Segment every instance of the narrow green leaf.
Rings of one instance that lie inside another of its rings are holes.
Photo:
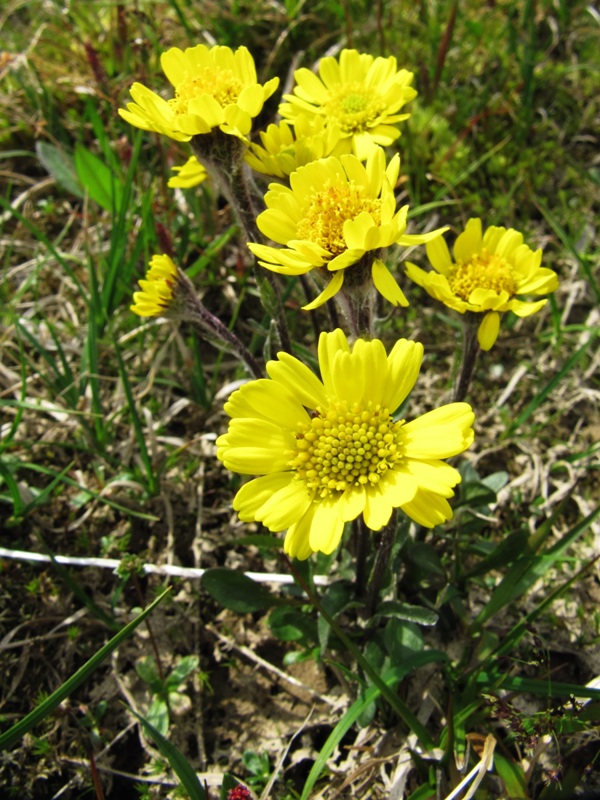
[[[6,749],[21,739],[25,734],[53,712],[55,708],[86,680],[110,653],[114,651],[124,640],[128,638],[144,619],[152,612],[171,590],[168,588],[137,617],[112,638],[66,681],[54,692],[21,720],[6,731],[0,735],[0,750]]]
[[[480,665],[471,671],[471,679],[477,680],[477,674],[489,667],[490,662],[497,662],[499,658],[512,651],[534,621],[573,585],[577,583],[599,561],[600,555],[587,563],[576,573],[546,597],[530,612],[515,625],[502,639],[500,644],[487,655]],[[590,515],[581,523],[585,530],[598,514],[598,509]]]
[[[436,624],[438,620],[438,616],[435,611],[420,606],[416,606],[396,601],[383,601],[377,608],[373,619],[377,617],[393,617],[425,626],[432,626]],[[369,625],[373,624],[373,620],[369,620]]]
[[[308,800],[315,784],[325,767],[327,761],[345,734],[359,718],[368,707],[382,692],[378,686],[371,686],[361,694],[359,698],[352,704],[330,734],[312,767],[302,791],[301,800]],[[409,673],[416,668],[438,660],[442,654],[438,651],[427,651],[417,654],[408,660],[400,667],[395,667],[389,670],[379,679],[389,691]]]
[[[13,510],[12,517],[19,520],[23,515],[24,504],[21,495],[18,484],[16,480],[2,458],[0,458],[0,476],[3,478],[9,492],[13,505]]]
[[[133,395],[130,384],[127,370],[123,361],[118,343],[114,338],[114,351],[117,358],[124,391],[127,399],[133,425],[139,449],[140,457],[144,466],[149,494],[154,495],[157,493],[159,484],[158,476],[155,474],[151,458],[146,445],[146,441],[142,423]]]
[[[497,773],[504,784],[506,796],[518,800],[526,800],[528,795],[525,777],[522,766],[498,752],[494,752],[494,766]]]
[[[600,701],[600,688],[587,687],[574,684],[547,680],[505,675],[501,681],[501,687],[509,691],[526,693],[540,696],[557,698],[562,697],[568,698],[572,696],[589,698]],[[497,674],[482,672],[478,676],[477,683],[483,684],[487,686],[498,685]]]
[[[36,495],[22,510],[22,515],[27,515],[32,511],[44,505],[56,487],[62,483],[65,476],[71,469],[73,466],[74,462],[70,462],[60,473],[56,474],[51,483],[38,493]]]
[[[594,332],[590,337],[580,348],[567,359],[563,366],[542,389],[535,393],[534,398],[506,431],[506,436],[509,436],[521,427],[535,412],[556,387],[564,381],[565,377],[576,365],[582,357],[591,347],[598,337],[598,333]]]
[[[175,773],[179,779],[183,787],[188,793],[190,800],[206,800],[206,794],[202,786],[199,781],[196,773],[189,762],[177,747],[167,740],[150,722],[130,708],[129,710],[141,723],[147,733],[155,743],[163,757],[166,758]]]
[[[600,513],[600,506],[587,517],[568,531],[561,539],[546,552],[538,555],[531,551],[522,555],[507,572],[474,622],[472,628],[477,628],[494,615],[502,608],[519,597],[537,580],[544,575],[575,541],[585,532]]]

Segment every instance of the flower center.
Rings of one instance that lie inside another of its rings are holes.
[[[348,249],[343,234],[343,225],[346,220],[355,219],[361,212],[366,211],[371,214],[376,224],[380,224],[381,200],[366,196],[364,187],[351,184],[328,186],[312,195],[304,211],[304,215],[297,228],[297,237],[317,244],[335,256]]]
[[[347,401],[339,401],[331,404],[327,409],[319,408],[309,423],[303,423],[296,434],[297,448],[288,464],[296,473],[296,478],[305,482],[309,491],[313,491],[322,499],[354,487],[376,485],[385,473],[404,457],[400,431],[404,421],[394,422],[387,408],[372,403],[348,405]]]
[[[187,114],[189,100],[209,94],[223,107],[235,103],[244,86],[232,70],[226,69],[215,70],[209,67],[203,67],[197,71],[193,77],[189,77],[176,87],[175,97],[168,101],[176,114]]]
[[[489,289],[498,293],[505,291],[511,296],[515,294],[517,286],[510,264],[502,257],[495,254],[491,254],[484,248],[481,252],[473,256],[470,260],[465,262],[459,261],[453,268],[448,276],[449,283],[451,290],[465,301],[468,301],[472,291],[478,288]]]
[[[355,82],[350,84],[346,84],[336,93],[331,92],[328,100],[324,105],[325,117],[336,119],[344,133],[353,133],[361,131],[374,125],[387,106],[382,99],[372,88],[368,88],[359,82]]]

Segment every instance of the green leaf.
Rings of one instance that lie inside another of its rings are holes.
[[[427,574],[441,576],[445,576],[445,572],[440,559],[432,546],[423,542],[419,542],[411,544],[407,551],[408,558],[416,565],[424,570]]]
[[[213,598],[225,608],[241,613],[250,613],[271,608],[281,602],[270,591],[242,573],[224,568],[216,568],[205,571],[202,580],[202,585]]]
[[[266,534],[254,534],[246,536],[240,537],[235,537],[235,545],[251,546],[255,546],[260,548],[264,548],[280,550],[282,545],[282,541],[280,537]]]
[[[59,688],[20,721],[0,735],[0,750],[5,749],[21,739],[25,734],[54,711],[56,707],[87,679],[106,657],[116,649],[123,641],[129,637],[138,626],[156,607],[166,596],[170,592],[170,588],[165,591],[137,617],[112,638],[99,650]]]
[[[279,606],[270,614],[268,624],[274,635],[282,641],[304,641],[315,642],[318,638],[318,632],[316,622],[303,612],[288,606]]]
[[[198,656],[192,655],[181,658],[166,680],[166,684],[169,689],[175,689],[181,685],[188,676],[198,668],[199,664],[199,660]]]
[[[481,483],[482,483],[497,494],[508,482],[509,476],[506,471],[498,471],[482,479]]]
[[[352,604],[352,599],[354,595],[352,585],[346,581],[337,581],[328,586],[321,599],[322,606],[331,616],[335,617],[343,610]],[[318,630],[319,644],[323,652],[327,649],[331,632],[331,628],[323,616],[319,615],[317,622]]]
[[[165,736],[167,735],[169,727],[169,710],[166,701],[160,697],[156,697],[153,701],[148,709],[146,718],[149,723],[155,727],[158,732]]]
[[[373,620],[379,617],[393,617],[425,626],[432,626],[436,624],[438,620],[438,616],[435,611],[420,606],[416,606],[396,601],[383,601],[377,608],[374,617],[369,621],[369,625],[373,624]]]
[[[59,148],[52,144],[39,140],[36,144],[36,153],[39,160],[44,167],[60,186],[76,197],[83,199],[84,194],[76,172],[72,156],[64,150]]]
[[[409,796],[408,800],[428,800],[428,798],[436,796],[436,790],[432,787],[427,784],[424,784],[417,789]]]
[[[122,206],[124,187],[122,183],[102,160],[78,143],[75,149],[75,167],[81,184],[92,199],[102,208],[110,213],[119,212]]]
[[[522,530],[513,533],[502,539],[492,552],[465,574],[465,578],[470,578],[488,573],[492,570],[497,570],[513,562],[523,554],[527,546],[529,535],[528,531]]]
[[[525,800],[528,796],[525,777],[521,765],[507,758],[497,751],[494,755],[494,766],[496,771],[504,784],[506,796],[519,800]]]
[[[179,779],[183,787],[188,793],[190,800],[207,800],[206,794],[194,770],[189,762],[177,747],[168,741],[150,722],[130,708],[130,712],[140,721],[146,732],[154,742],[163,757],[167,759],[171,767]]]
[[[384,639],[386,647],[393,664],[403,663],[406,659],[410,658],[424,650],[424,643],[423,636],[419,628],[409,622],[404,622],[395,618],[391,618],[386,625],[384,632]]]
[[[135,669],[138,675],[149,687],[152,692],[156,693],[160,691],[163,685],[158,673],[155,660],[151,655],[138,661],[135,665]]]
[[[461,485],[460,490],[460,500],[454,507],[463,507],[467,505],[472,508],[475,508],[491,504],[496,501],[496,492],[481,482],[469,482]]]
[[[474,622],[474,626],[480,626],[505,606],[519,597],[554,565],[556,561],[564,556],[566,551],[588,528],[600,513],[600,505],[584,519],[572,528],[551,547],[544,553],[538,555],[531,551],[531,544],[535,548],[537,532],[530,538],[529,551],[518,558],[495,589],[491,597]]]
[[[21,496],[21,492],[17,481],[13,476],[4,459],[0,459],[0,475],[3,479],[10,494],[13,506],[12,518],[19,519],[23,517],[24,502]]]
[[[586,342],[566,360],[561,369],[556,373],[553,376],[544,387],[539,387],[535,393],[533,398],[530,402],[512,424],[508,427],[505,435],[510,436],[522,426],[537,410],[556,387],[561,385],[568,374],[576,365],[585,353],[589,350],[593,351],[592,347],[598,337],[598,333],[594,331]]]
[[[313,765],[302,791],[301,800],[308,800],[315,784],[333,752],[344,736],[370,704],[374,702],[381,693],[381,689],[377,686],[371,686],[352,704],[330,734]],[[402,666],[388,670],[381,678],[382,683],[390,690],[411,671],[418,667],[431,662],[440,660],[440,655],[445,656],[437,651],[428,651],[416,655],[406,660]]]
[[[242,756],[242,760],[246,769],[256,777],[267,777],[270,773],[270,768],[269,757],[267,753],[257,753],[251,750],[246,750]]]
[[[504,675],[501,681],[502,688],[512,692],[519,692],[537,695],[544,697],[567,698],[571,696],[591,698],[600,702],[600,688],[581,686],[575,684],[515,676]],[[498,686],[498,676],[494,673],[481,672],[477,678],[477,683],[487,686]]]

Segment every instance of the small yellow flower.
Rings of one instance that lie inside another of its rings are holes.
[[[396,57],[376,57],[345,48],[340,54],[339,61],[332,57],[321,58],[318,76],[308,69],[302,68],[295,72],[296,85],[293,95],[285,95],[279,110],[282,117],[293,125],[300,114],[322,117],[328,125],[334,122],[340,126],[342,137],[334,155],[352,151],[361,161],[366,160],[374,145],[388,146],[401,135],[395,124],[409,117],[410,113],[398,114],[401,108],[418,94],[410,85],[414,74],[405,69],[397,70]]]
[[[133,294],[134,303],[129,309],[141,317],[165,316],[177,301],[177,288],[179,284],[178,269],[169,256],[165,255],[154,255],[150,262],[150,268],[146,274],[145,279],[139,281],[140,291]]]
[[[433,297],[460,313],[472,312],[483,315],[478,331],[478,341],[482,351],[490,350],[498,337],[501,312],[511,311],[521,317],[529,316],[542,308],[548,299],[531,302],[518,299],[517,295],[537,295],[551,293],[559,287],[556,273],[549,269],[541,267],[542,250],[532,251],[523,241],[523,235],[514,229],[492,226],[482,234],[481,219],[473,218],[468,221],[464,231],[456,238],[453,262],[443,237],[427,244],[427,255],[436,272],[425,271],[411,263],[407,263],[406,272],[411,279],[421,286]]]
[[[183,51],[175,47],[160,55],[162,68],[175,90],[175,98],[166,100],[140,83],[133,83],[130,92],[134,102],[127,105],[127,109],[118,109],[121,117],[138,128],[157,132],[179,141],[188,141],[194,136],[208,133],[217,128],[225,133],[244,139],[251,130],[252,120],[261,112],[264,102],[275,92],[279,81],[275,78],[262,85],[258,83],[254,61],[246,46],[233,51],[225,46],[208,47],[201,44]]]
[[[311,121],[306,115],[300,115],[296,118],[293,129],[286,121],[275,124],[270,124],[265,132],[260,132],[262,146],[252,143],[244,159],[251,168],[260,173],[279,178],[285,178],[302,166],[331,154],[341,137],[339,126],[333,124],[326,126],[322,118],[315,118]]]
[[[408,205],[397,211],[394,190],[400,167],[400,160],[397,153],[387,166],[382,148],[375,146],[364,165],[352,154],[318,160],[300,168],[290,176],[290,188],[276,183],[270,184],[265,200],[268,209],[257,217],[258,228],[268,238],[287,247],[283,249],[250,242],[249,247],[263,267],[282,274],[297,275],[319,268],[323,274],[333,273],[333,277],[320,295],[304,309],[311,310],[321,305],[335,295],[343,286],[345,272],[370,252],[369,268],[375,288],[394,305],[408,305],[403,293],[390,272],[378,256],[380,250],[395,243],[407,246],[424,243],[440,235],[446,228],[439,229],[426,234],[406,235]]]
[[[400,508],[417,523],[431,528],[453,517],[448,501],[460,479],[458,471],[441,460],[461,453],[472,444],[474,415],[468,403],[451,403],[407,422],[392,415],[414,387],[421,366],[423,345],[403,339],[397,342],[388,356],[381,340],[357,340],[352,349],[340,329],[320,335],[318,350],[321,380],[296,358],[284,352],[266,365],[269,378],[252,381],[233,393],[224,408],[230,419],[228,431],[217,439],[217,455],[227,468],[238,473],[260,476],[243,485],[232,502],[242,521],[260,521],[272,532],[287,530],[283,549],[291,556],[304,559],[317,550],[329,554],[339,545],[345,523],[362,515],[368,528],[378,531],[389,522],[393,509]]]
[[[168,184],[168,188],[192,188],[202,183],[208,176],[206,169],[201,165],[195,156],[191,156],[183,166],[173,166],[171,170],[177,174],[169,179]]]

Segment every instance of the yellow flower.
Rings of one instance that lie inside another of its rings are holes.
[[[191,156],[184,165],[172,167],[172,171],[177,174],[169,179],[168,184],[168,188],[192,188],[202,183],[208,176],[206,169],[201,165],[195,156]]]
[[[169,256],[165,255],[154,255],[150,262],[150,268],[146,274],[145,279],[138,282],[142,291],[133,293],[134,304],[129,309],[141,317],[165,316],[177,301],[177,290],[179,283],[178,269]]]
[[[423,355],[423,345],[403,339],[397,342],[388,356],[381,341],[357,340],[352,349],[341,329],[320,335],[318,350],[321,380],[296,358],[284,352],[266,365],[269,378],[249,382],[232,394],[224,409],[231,418],[228,431],[217,439],[217,456],[230,471],[258,476],[241,487],[232,503],[242,521],[260,521],[274,533],[287,529],[284,548],[289,555],[302,559],[317,551],[331,553],[340,542],[345,523],[362,514],[367,527],[377,531],[389,522],[393,509],[400,508],[418,524],[431,528],[453,516],[447,500],[460,480],[458,471],[441,460],[461,453],[473,443],[473,411],[467,403],[452,403],[427,413],[408,423],[392,415],[411,391],[417,379]]]
[[[293,95],[285,95],[279,110],[283,118],[294,124],[299,114],[307,114],[322,117],[328,126],[333,121],[340,126],[343,135],[335,155],[352,151],[361,160],[365,160],[375,144],[387,146],[401,135],[395,124],[409,117],[410,113],[398,114],[400,108],[418,94],[410,85],[414,74],[404,69],[398,71],[395,57],[375,57],[353,50],[345,49],[340,52],[339,62],[333,57],[322,57],[319,66],[319,77],[304,67],[295,72],[296,85]]]
[[[394,190],[400,167],[399,155],[395,155],[387,166],[382,148],[375,147],[364,165],[352,154],[318,160],[300,168],[290,176],[290,188],[276,183],[270,184],[265,200],[268,209],[257,217],[258,228],[269,239],[288,246],[283,249],[250,242],[249,247],[263,267],[282,274],[297,275],[321,268],[323,273],[332,272],[333,276],[323,292],[304,309],[311,310],[321,305],[335,295],[342,287],[346,270],[371,252],[369,267],[372,280],[377,290],[394,305],[409,305],[398,284],[378,256],[380,250],[396,243],[403,245],[422,244],[440,235],[446,228],[419,235],[405,235],[408,205],[397,211]]]
[[[261,112],[264,102],[275,92],[279,81],[275,78],[262,85],[258,83],[253,58],[245,46],[234,51],[224,46],[208,47],[201,44],[183,51],[174,47],[160,55],[162,68],[175,90],[175,98],[166,100],[140,83],[133,83],[130,92],[134,102],[127,105],[127,110],[119,109],[121,117],[136,127],[164,134],[179,141],[188,141],[194,136],[208,133],[217,128],[224,132],[244,139],[251,129],[253,119]]]
[[[318,159],[330,155],[340,140],[340,127],[332,123],[326,127],[322,118],[308,119],[307,115],[299,115],[295,121],[293,129],[287,122],[283,121],[278,124],[270,124],[265,132],[259,132],[263,146],[252,143],[245,157],[246,162],[257,172],[279,178],[285,178],[300,167]]]
[[[481,219],[473,218],[468,221],[464,231],[456,238],[453,262],[443,237],[427,244],[427,255],[436,272],[427,272],[408,262],[406,272],[411,279],[421,286],[432,296],[460,313],[471,312],[483,315],[478,331],[478,341],[482,350],[487,351],[492,347],[498,336],[501,312],[511,311],[521,317],[529,316],[542,308],[548,299],[530,302],[517,299],[517,295],[537,295],[551,293],[559,287],[556,272],[540,266],[542,257],[541,248],[534,252],[523,241],[523,235],[514,229],[492,226],[482,235]]]

